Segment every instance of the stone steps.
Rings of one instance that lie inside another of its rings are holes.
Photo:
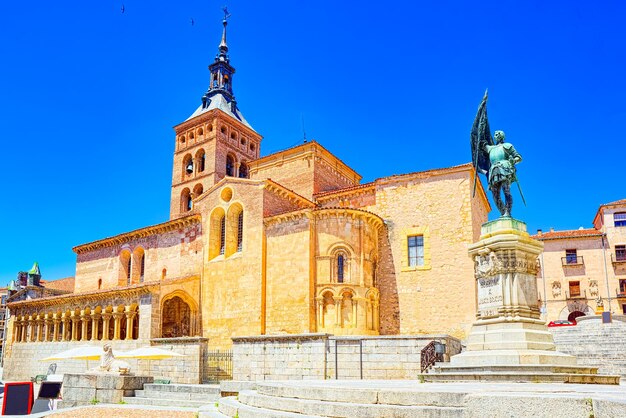
[[[195,411],[200,407],[208,404],[209,403],[215,403],[215,401],[182,400],[180,399],[169,399],[163,398],[163,399],[140,397],[123,397],[125,404],[139,405],[160,406],[166,406],[175,407],[183,409],[183,408]]]
[[[165,406],[197,408],[204,405],[215,403],[220,395],[219,385],[166,384],[145,384],[143,390],[136,390],[134,397],[124,397],[124,401],[129,404],[140,405]]]
[[[459,367],[438,363],[429,374],[436,373],[508,373],[513,372],[523,374],[523,373],[540,374],[550,374],[554,373],[561,374],[588,374],[592,375],[597,374],[597,367],[592,367],[583,365],[573,366],[535,365],[517,365],[513,366],[501,365],[487,365],[470,367],[466,366]]]
[[[259,394],[253,391],[241,391],[238,401],[245,405],[266,410],[278,410],[282,412],[295,413],[307,416],[317,416],[343,418],[364,417],[385,417],[408,418],[417,416],[427,418],[433,417],[444,418],[459,418],[463,416],[463,408],[459,407],[433,406],[416,405],[416,406],[381,404],[369,402],[365,403],[341,402],[322,400],[291,398],[284,398]]]
[[[513,371],[509,372],[486,372],[482,373],[468,372],[445,372],[424,374],[422,375],[427,382],[506,382],[559,383],[602,384],[603,385],[619,385],[620,379],[620,375],[604,375],[592,374],[570,373],[550,373],[518,372]]]
[[[227,417],[248,418],[324,418],[319,416],[314,416],[276,410],[268,410],[243,404],[234,397],[226,397],[220,399],[218,409],[221,414]],[[201,418],[206,416],[204,415],[200,414]],[[206,417],[211,417],[208,414]]]

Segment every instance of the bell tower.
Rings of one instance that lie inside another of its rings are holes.
[[[259,158],[261,137],[244,118],[238,107],[233,91],[233,76],[236,70],[230,63],[226,38],[229,14],[224,7],[223,31],[217,54],[213,63],[209,65],[210,76],[209,87],[201,99],[201,104],[189,118],[173,128],[176,132],[170,208],[170,219],[186,215],[193,211],[193,200],[226,176],[248,178],[248,162]]]

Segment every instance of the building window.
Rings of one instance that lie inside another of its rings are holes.
[[[343,283],[344,281],[344,264],[345,260],[343,254],[339,254],[337,258],[337,282],[339,283]]]
[[[245,163],[241,163],[240,167],[239,168],[239,177],[242,178],[248,178],[248,172],[247,167]]]
[[[100,290],[102,286],[102,278],[99,278],[98,281],[98,289]]]
[[[206,156],[204,150],[200,150],[196,155],[196,159],[197,171],[202,173],[205,169]]]
[[[243,234],[243,211],[239,213],[238,218],[238,222],[237,241],[237,252],[241,252],[242,250]]]
[[[139,281],[140,283],[144,282],[145,266],[145,253],[143,253],[141,254],[140,263],[140,272]]]
[[[626,279],[620,279],[619,282],[619,288],[618,293],[624,295],[626,294]]]
[[[572,281],[570,282],[569,283],[569,293],[570,297],[577,297],[581,295],[580,286],[580,282],[578,281]]]
[[[408,246],[408,256],[409,266],[424,266],[424,239],[421,235],[419,236],[409,236],[407,244]]]
[[[569,264],[577,264],[578,260],[577,254],[577,250],[575,249],[566,249],[566,263]]]
[[[626,227],[626,212],[620,212],[614,214],[614,226],[617,227]]]
[[[223,255],[225,251],[225,228],[226,224],[225,220],[225,216],[222,216],[220,222],[220,244],[219,255]]]
[[[127,283],[125,284],[130,285],[131,283],[131,258],[129,257],[127,261],[126,270],[126,279]]]
[[[626,245],[616,245],[615,247],[615,251],[616,261],[626,261]]]
[[[234,161],[233,157],[229,155],[226,159],[226,175],[229,176],[234,176]]]

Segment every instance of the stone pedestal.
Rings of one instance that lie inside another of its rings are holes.
[[[65,374],[63,378],[62,395],[63,400],[59,404],[58,408],[65,408],[103,403],[120,403],[124,396],[134,396],[135,390],[142,390],[145,383],[153,383],[153,377],[149,376],[119,375],[107,374]]]
[[[426,375],[428,380],[484,380],[527,381],[559,381],[592,383],[612,381],[610,376],[605,376],[601,379],[594,379],[597,369],[577,366],[576,357],[556,351],[552,334],[540,317],[537,286],[538,258],[543,249],[543,243],[531,238],[527,232],[525,223],[508,217],[482,224],[480,240],[469,247],[469,255],[475,260],[477,319],[470,332],[467,343],[467,351],[452,357],[449,364],[438,367],[435,371],[440,373],[439,378],[430,379],[438,373]]]

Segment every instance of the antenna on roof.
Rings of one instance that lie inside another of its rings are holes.
[[[303,143],[307,143],[306,133],[305,129],[304,116],[302,112],[301,114],[301,118],[303,134]]]

